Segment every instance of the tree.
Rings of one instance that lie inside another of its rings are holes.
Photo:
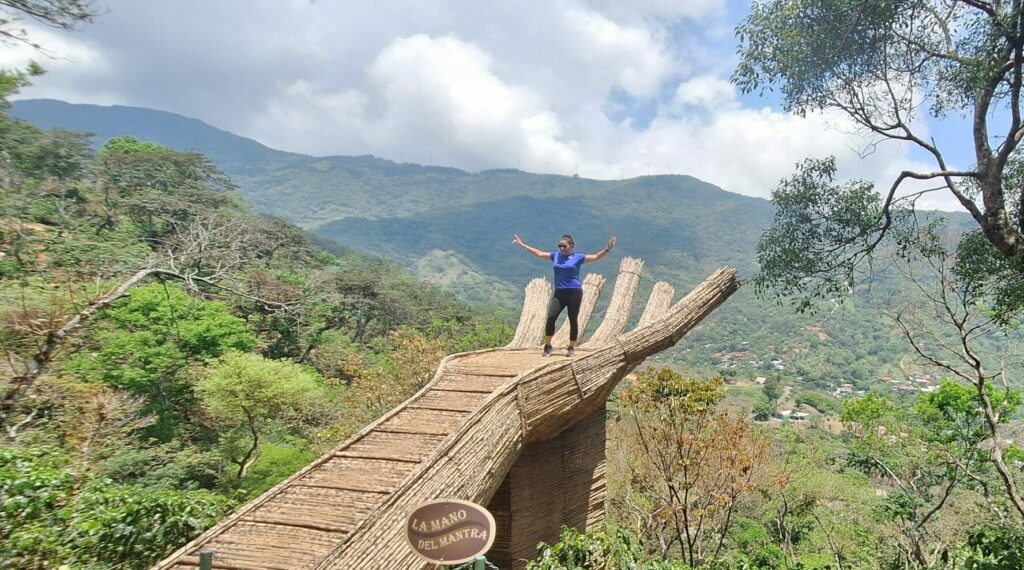
[[[114,303],[98,320],[88,336],[85,349],[74,356],[63,368],[63,372],[73,372],[86,381],[105,383],[146,399],[145,411],[159,415],[159,422],[148,434],[166,442],[172,438],[175,426],[194,408],[195,403],[186,375],[189,365],[212,360],[231,350],[249,350],[255,348],[256,341],[243,320],[232,315],[223,303],[198,299],[189,295],[175,284],[154,283],[137,287],[128,298]]]
[[[321,403],[330,400],[330,396],[315,374],[307,368],[290,362],[269,360],[254,354],[231,352],[219,358],[200,379],[195,388],[204,407],[226,428],[239,429],[247,433],[246,444],[230,450],[230,460],[238,466],[237,477],[244,480],[250,467],[259,457],[262,440],[266,428],[275,422],[308,423],[318,421],[317,414],[322,410]]]
[[[907,562],[927,566],[931,563],[927,546],[928,524],[945,504],[955,488],[963,482],[964,473],[958,472],[948,479],[941,467],[926,461],[918,449],[917,441],[911,437],[908,421],[902,410],[881,396],[870,393],[862,397],[847,402],[841,413],[846,438],[851,451],[848,462],[868,474],[875,476],[889,487],[886,502],[881,510],[886,517],[895,523],[904,541],[902,546]]]
[[[756,434],[747,419],[734,417],[717,407],[724,394],[721,379],[705,381],[684,377],[669,369],[648,369],[639,373],[635,384],[623,393],[621,398],[623,422],[622,433],[612,438],[627,451],[626,476],[631,483],[622,499],[641,536],[657,547],[661,556],[679,555],[691,568],[717,558],[721,553],[744,498],[765,490],[773,484],[767,467],[770,458],[768,441]]]
[[[774,415],[774,408],[785,391],[780,381],[777,377],[770,377],[762,386],[762,392],[768,400],[768,404],[772,409],[772,415]]]
[[[41,50],[41,46],[31,41],[25,29],[16,26],[26,16],[47,26],[67,31],[73,30],[83,23],[91,23],[96,14],[88,0],[0,0],[0,43],[22,42]]]
[[[62,408],[59,418],[54,418],[54,423],[62,423],[65,443],[76,452],[85,468],[91,468],[97,463],[134,444],[138,432],[154,423],[156,419],[142,412],[145,400],[102,384],[73,382],[62,379],[57,389],[62,393],[58,403]]]
[[[932,268],[932,275],[924,279],[909,275],[921,299],[889,312],[921,359],[969,385],[970,404],[954,405],[954,397],[926,415],[920,409],[903,415],[882,409],[882,400],[866,399],[844,410],[844,423],[861,423],[861,440],[850,442],[865,466],[879,470],[897,491],[888,498],[889,514],[902,530],[910,559],[921,565],[930,557],[924,548],[928,524],[956,490],[977,485],[997,516],[1002,509],[992,498],[984,470],[995,468],[1010,510],[1024,516],[1015,475],[1006,467],[1000,427],[1016,404],[1006,380],[1005,359],[985,357],[983,346],[1018,328],[1024,301],[1024,165],[1021,89],[1024,84],[1024,10],[1020,1],[930,0],[773,0],[754,4],[746,21],[738,27],[741,58],[733,79],[746,92],[779,87],[787,109],[799,113],[826,111],[844,114],[869,137],[866,151],[887,140],[913,144],[932,158],[933,171],[902,171],[881,194],[863,180],[836,182],[835,159],[807,159],[773,193],[776,220],[759,241],[756,289],[763,296],[795,298],[799,311],[813,308],[815,300],[848,296],[864,273],[870,274],[880,254],[895,254],[898,266]],[[942,147],[919,130],[924,111],[939,118],[958,113],[973,118],[962,138],[973,143],[974,164],[958,169],[950,165]],[[974,230],[941,234],[940,219],[914,210],[919,197],[928,192],[949,192],[973,219]],[[974,417],[985,436],[953,429],[940,418],[980,410]],[[937,186],[910,193],[903,187],[911,180],[935,181]],[[885,455],[897,447],[906,452],[902,458]],[[979,455],[980,446],[988,446],[988,461]],[[889,436],[879,439],[873,430],[884,428]]]
[[[200,153],[179,153],[155,143],[140,141],[132,137],[120,137],[109,140],[100,152],[96,173],[105,211],[103,226],[109,228],[117,224],[122,216],[127,217],[142,230],[143,237],[155,246],[163,239],[172,235],[176,228],[187,224],[195,218],[212,215],[223,209],[244,210],[235,187],[229,178]]]
[[[760,422],[768,421],[774,414],[774,409],[771,405],[763,403],[759,403],[752,408],[752,416],[755,421],[762,421]]]
[[[562,527],[558,542],[550,545],[543,543],[539,544],[539,555],[537,559],[527,562],[526,570],[617,570],[625,568],[642,568],[646,570],[687,570],[689,567],[679,561],[651,560],[644,554],[643,545],[624,529],[609,526],[589,529],[584,534],[570,527]]]
[[[869,136],[868,150],[883,141],[906,141],[928,153],[935,165],[934,171],[902,171],[882,195],[867,182],[832,183],[836,173],[834,160],[808,160],[772,194],[778,208],[773,227],[762,237],[758,251],[761,273],[755,281],[759,291],[802,295],[801,308],[810,307],[810,300],[844,295],[854,286],[855,272],[887,238],[900,247],[914,238],[902,230],[913,223],[914,201],[925,192],[948,191],[973,218],[978,229],[961,243],[964,262],[977,268],[987,263],[1000,267],[1000,273],[973,271],[974,277],[1016,292],[999,309],[1008,314],[1024,307],[1024,296],[1018,294],[1024,284],[1024,215],[1021,188],[1024,159],[1019,146],[1024,134],[1020,94],[1024,80],[1024,11],[1020,1],[930,0],[775,0],[752,3],[750,16],[737,28],[741,57],[733,79],[746,92],[779,88],[787,110],[803,113],[824,110],[841,112]],[[973,141],[974,165],[961,170],[951,167],[938,144],[919,131],[924,110],[939,118],[958,113],[973,117],[969,132],[961,139]],[[908,180],[935,180],[939,186],[900,197],[898,193]]]
[[[446,351],[441,341],[429,338],[407,327],[390,333],[388,340],[391,346],[386,359],[374,361],[354,355],[352,364],[355,378],[352,383],[352,395],[370,414],[368,420],[378,417],[408,398],[430,381]]]
[[[896,525],[902,540],[900,545],[908,562],[926,566],[934,561],[936,543],[942,543],[934,527],[942,509],[962,491],[977,489],[989,503],[999,518],[1003,519],[988,489],[991,483],[986,468],[990,465],[985,447],[988,439],[984,416],[971,389],[947,381],[935,392],[923,394],[910,410],[902,409],[878,394],[871,393],[845,403],[841,413],[849,454],[847,461],[852,466],[875,478],[888,494],[879,512]],[[996,400],[1001,407],[1012,409],[1018,400],[1014,395],[1010,401]],[[966,529],[959,527],[953,531],[962,535]]]
[[[7,424],[20,401],[39,377],[47,371],[58,353],[80,327],[119,299],[130,296],[135,287],[150,279],[162,278],[180,281],[189,292],[198,295],[240,298],[274,310],[286,310],[302,302],[301,298],[266,299],[252,282],[245,279],[244,270],[265,258],[277,246],[267,243],[256,231],[256,226],[249,220],[228,215],[200,216],[183,223],[174,222],[170,234],[160,240],[158,246],[143,267],[126,276],[120,272],[118,281],[107,290],[92,294],[68,315],[66,307],[58,307],[40,325],[29,330],[29,337],[6,355],[15,373],[3,389],[3,398],[0,402],[0,424]]]
[[[15,144],[7,149],[18,170],[42,181],[52,177],[59,182],[77,181],[81,179],[88,170],[92,159],[92,154],[89,148],[90,134],[56,129],[46,132],[36,130],[32,125],[22,124],[16,128],[21,131],[18,135],[24,144]],[[64,190],[67,186],[63,184],[55,184],[56,189]]]
[[[981,494],[1000,524],[1007,525],[1007,503],[1011,509],[1019,509],[1021,502],[1013,472],[1007,468],[1002,456],[1005,443],[998,439],[1009,417],[1021,403],[1017,392],[1005,392],[990,384],[985,387],[985,398],[994,409],[998,410],[997,428],[993,437],[990,419],[983,406],[979,407],[977,390],[946,379],[936,391],[924,395],[915,403],[914,413],[923,426],[919,436],[934,456],[962,471],[967,478],[966,485]],[[992,489],[1001,483],[1005,485],[1002,493]],[[992,474],[993,467],[998,475]]]
[[[944,412],[931,414],[936,420],[953,413],[960,421],[949,420],[949,425],[937,424],[934,437],[943,438],[952,433],[967,439],[957,456],[978,452],[983,444],[989,461],[998,474],[1004,497],[1020,518],[1024,518],[1024,500],[1019,489],[1018,475],[1007,465],[1005,457],[1005,424],[1020,402],[1020,395],[1011,389],[1010,370],[1019,367],[1020,357],[1011,347],[1020,344],[1020,330],[1001,326],[1002,313],[982,310],[982,301],[993,296],[992,288],[1001,289],[999,285],[980,283],[975,279],[959,279],[958,274],[968,262],[962,257],[955,258],[948,250],[949,237],[932,230],[918,239],[923,244],[916,262],[897,261],[896,266],[912,286],[905,299],[885,309],[924,364],[940,369],[964,385],[943,385],[938,393],[929,395],[925,402],[943,398]],[[985,484],[975,473],[970,477],[984,487],[986,498],[992,499]],[[964,425],[971,427],[970,435],[959,434]],[[1005,517],[998,508],[993,508],[1003,522]]]
[[[964,556],[958,567],[970,570],[1011,570],[1024,567],[1024,551],[1020,547],[1024,537],[1024,527],[1008,528],[983,528],[973,531],[966,545],[962,548]]]
[[[442,340],[446,351],[450,353],[466,352],[503,346],[511,341],[515,331],[515,327],[509,324],[507,315],[503,310],[495,313],[483,316],[477,316],[465,321],[458,319],[451,319],[444,321],[435,318],[422,332],[429,338]]]
[[[0,501],[8,508],[0,509],[0,554],[5,568],[37,568],[65,566],[71,568],[135,568],[152,564],[225,516],[233,506],[230,500],[209,491],[123,485],[74,468],[69,456],[52,447],[35,446],[28,448],[0,447]]]
[[[832,465],[836,448],[830,437],[807,430],[795,430],[783,428],[773,438],[773,452],[781,477],[780,486],[771,495],[771,500],[762,512],[766,525],[790,567],[798,568],[802,565],[812,568],[834,567],[838,570],[879,566],[878,535],[890,532],[872,521],[871,507],[878,502],[873,485],[864,474],[848,469],[836,470]]]

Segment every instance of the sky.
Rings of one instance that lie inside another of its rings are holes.
[[[896,143],[886,143],[873,150],[844,117],[822,113],[799,117],[784,111],[777,96],[742,94],[729,81],[737,60],[734,28],[746,15],[750,0],[551,0],[544,2],[460,0],[216,0],[96,0],[97,20],[72,33],[26,24],[30,36],[48,50],[44,56],[26,46],[0,46],[0,68],[17,68],[32,58],[48,69],[17,97],[53,98],[75,103],[148,107],[192,117],[274,148],[313,155],[374,155],[400,162],[450,166],[470,171],[500,168],[613,180],[653,174],[688,174],[736,193],[766,198],[803,158],[837,156],[840,177],[873,180],[883,192],[902,169],[934,171],[923,155]],[[919,207],[958,210],[948,193],[928,193]],[[957,123],[919,124],[919,128],[957,140]]]

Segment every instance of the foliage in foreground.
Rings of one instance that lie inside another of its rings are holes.
[[[720,556],[727,545],[726,539],[750,497],[769,492],[777,485],[769,464],[769,440],[754,431],[750,421],[729,412],[720,405],[726,391],[720,378],[708,380],[689,378],[667,368],[650,368],[638,373],[636,381],[622,393],[619,424],[614,431],[615,446],[623,458],[622,474],[630,482],[617,502],[622,505],[625,518],[637,521],[636,531],[663,556],[676,554],[693,567]]]
[[[608,526],[583,533],[569,527],[562,527],[559,541],[550,545],[543,543],[538,544],[539,557],[527,563],[527,570],[617,570],[621,569],[640,570],[688,570],[690,567],[683,563],[647,558],[640,542],[624,529]]]
[[[537,544],[538,556],[527,563],[527,570],[692,570],[690,566],[681,561],[651,555],[639,539],[623,528],[605,524],[584,532],[568,527],[562,527],[558,542]],[[944,550],[940,560],[928,567],[934,570],[1017,570],[1024,567],[1024,550],[1020,546],[1024,536],[1024,527],[1009,528],[980,527],[971,532],[969,539],[961,545]],[[825,558],[818,562],[788,562],[781,556],[765,554],[754,549],[745,549],[729,559],[707,561],[696,567],[703,570],[830,570],[836,568],[884,568],[884,561],[876,559],[865,565],[853,565]]]
[[[40,447],[25,449],[0,447],[0,543],[5,544],[0,568],[49,567],[55,560],[75,567],[94,568],[137,568],[154,562],[227,514],[235,504],[229,496],[207,490],[178,490],[159,487],[145,488],[118,483],[106,477],[96,476],[75,465],[72,457],[54,447]]]
[[[94,155],[84,134],[41,130],[0,113],[0,249],[0,352],[4,361],[0,391],[0,567],[142,568],[170,553],[239,505],[284,479],[412,393],[430,377],[442,354],[505,343],[512,334],[505,317],[477,315],[451,297],[385,262],[344,251],[336,255],[317,249],[302,231],[286,223],[256,215],[241,200],[230,180],[198,153],[177,153],[154,143],[116,137]],[[24,80],[1,74],[0,99]]]

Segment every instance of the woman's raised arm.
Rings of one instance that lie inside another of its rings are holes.
[[[589,254],[585,256],[584,261],[586,262],[590,262],[599,260],[606,256],[613,248],[617,241],[617,237],[613,236],[609,239],[605,248],[594,254]]]
[[[514,234],[514,238],[513,243],[521,247],[528,252],[537,257],[543,259],[550,259],[550,255],[548,252],[544,252],[538,249],[525,244],[517,234]]]

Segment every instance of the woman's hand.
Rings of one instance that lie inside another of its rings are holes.
[[[585,255],[584,262],[590,262],[599,260],[608,255],[616,243],[618,239],[613,235],[608,241],[606,247],[594,254]]]
[[[543,252],[524,243],[518,235],[514,234],[513,244],[518,245],[528,252],[536,257],[544,259],[549,259],[549,253]]]

